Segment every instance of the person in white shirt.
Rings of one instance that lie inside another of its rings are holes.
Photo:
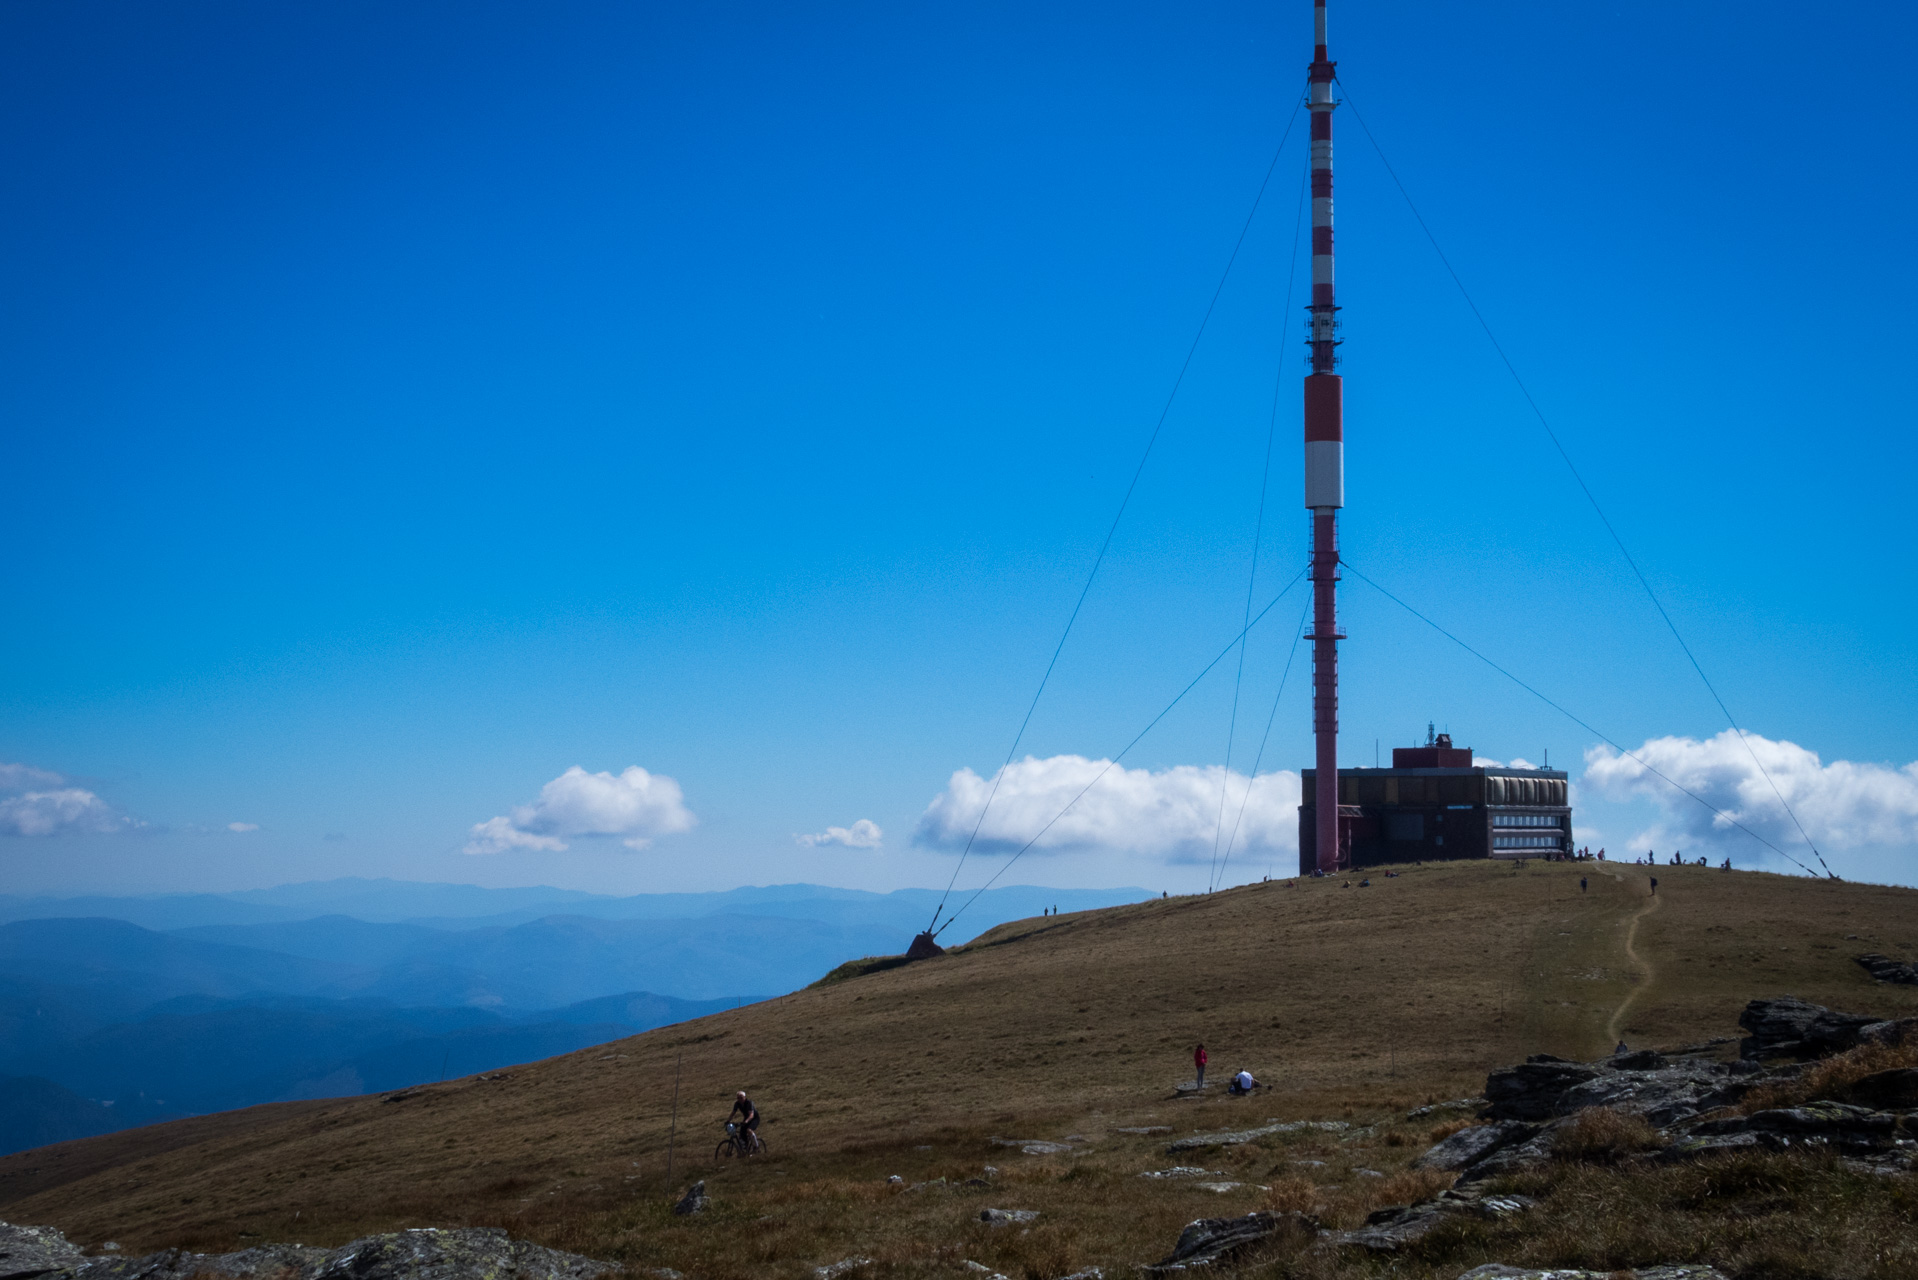
[[[1230,1086],[1229,1092],[1235,1095],[1249,1094],[1258,1083],[1249,1071],[1242,1069],[1233,1076]]]

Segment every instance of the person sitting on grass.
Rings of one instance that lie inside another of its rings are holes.
[[[1252,1092],[1254,1088],[1258,1087],[1258,1083],[1249,1071],[1242,1069],[1231,1078],[1228,1091],[1231,1096],[1244,1096]]]

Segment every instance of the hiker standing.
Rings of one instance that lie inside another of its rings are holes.
[[[1588,889],[1587,879],[1585,877],[1581,877],[1580,883],[1581,891],[1584,892]]]
[[[1655,895],[1658,882],[1657,877],[1650,877],[1650,892]]]
[[[1200,1043],[1195,1050],[1193,1059],[1197,1075],[1197,1086],[1203,1090],[1205,1070],[1208,1060],[1208,1056],[1204,1044]]]

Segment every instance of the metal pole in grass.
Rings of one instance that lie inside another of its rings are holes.
[[[676,1118],[681,1069],[683,1065],[683,1049],[679,1054],[676,1062],[675,1081],[672,1104],[668,1157],[666,1176],[669,1187],[672,1181],[672,1174],[674,1147],[676,1136]]]

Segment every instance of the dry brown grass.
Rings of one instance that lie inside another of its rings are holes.
[[[1427,1133],[1429,1143],[1436,1144],[1453,1135],[1475,1125],[1477,1121],[1466,1118],[1456,1120],[1433,1126]]]
[[[869,974],[479,1080],[426,1086],[401,1103],[369,1098],[271,1106],[0,1158],[0,1217],[59,1226],[82,1242],[223,1249],[260,1239],[335,1244],[368,1231],[420,1225],[498,1225],[531,1239],[640,1267],[671,1267],[698,1278],[791,1277],[849,1256],[873,1257],[873,1277],[951,1278],[964,1258],[1039,1280],[1098,1264],[1113,1275],[1166,1254],[1185,1222],[1268,1204],[1355,1226],[1373,1208],[1420,1199],[1444,1181],[1404,1169],[1420,1150],[1404,1112],[1419,1102],[1477,1094],[1487,1071],[1538,1051],[1590,1057],[1636,972],[1619,955],[1620,924],[1643,903],[1645,869],[1462,864],[1411,869],[1360,894],[1321,882],[1277,883],[1005,927],[941,959]],[[1628,1030],[1635,1043],[1676,1044],[1730,1031],[1748,998],[1781,993],[1892,1017],[1918,1011],[1918,991],[1874,985],[1845,955],[1847,933],[1918,952],[1918,894],[1905,890],[1659,867],[1664,908],[1641,926],[1637,946],[1657,975],[1632,1007]],[[1518,1224],[1477,1224],[1394,1266],[1408,1280],[1449,1280],[1480,1260],[1616,1266],[1663,1261],[1685,1231],[1766,1267],[1745,1225],[1767,1196],[1743,1192],[1662,1208],[1644,1197],[1692,1195],[1705,1185],[1689,1175],[1563,1162],[1539,1186],[1554,1208]],[[1891,1277],[1842,1213],[1883,1228],[1908,1192],[1833,1168],[1782,1196],[1793,1206],[1750,1219],[1787,1232],[1819,1276]],[[1253,1145],[1169,1157],[1165,1135],[1125,1135],[1118,1128],[1169,1124],[1178,1133],[1243,1127],[1269,1118],[1347,1118],[1353,1129],[1277,1136]],[[1174,1100],[1194,1039],[1280,1086],[1255,1100]],[[732,1090],[742,1086],[764,1107],[774,1157],[714,1166],[709,1155]],[[1260,1264],[1270,1275],[1335,1280],[1372,1274],[1371,1264],[1298,1242]],[[1245,1185],[1224,1194],[1137,1174],[1174,1163],[1201,1164]],[[715,1209],[694,1219],[673,1218],[668,1203],[697,1176],[707,1177]],[[1582,1219],[1584,1198],[1638,1216],[1574,1238],[1557,1224]],[[990,1139],[1086,1137],[1069,1156],[1025,1156]],[[1031,1227],[987,1228],[975,1219],[983,1206],[1040,1210]],[[684,1069],[673,1177],[665,1178],[669,1101],[681,1055]],[[947,1183],[914,1193],[887,1188],[889,1176]],[[1002,1171],[988,1189],[962,1186],[990,1163]]]
[[[1811,1063],[1795,1076],[1754,1089],[1740,1101],[1737,1111],[1749,1115],[1761,1110],[1793,1106],[1816,1099],[1844,1100],[1849,1087],[1867,1076],[1883,1071],[1918,1066],[1918,1037],[1907,1036],[1904,1042],[1896,1045],[1868,1044],[1831,1058]]]
[[[1666,1143],[1657,1130],[1641,1116],[1593,1106],[1580,1111],[1553,1133],[1553,1154],[1558,1159],[1584,1162],[1616,1164],[1630,1156],[1662,1148]]]

